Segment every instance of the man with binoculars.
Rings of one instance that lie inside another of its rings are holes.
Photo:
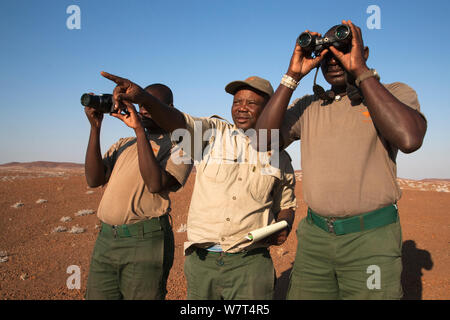
[[[92,256],[87,285],[86,298],[91,300],[146,299],[164,299],[166,292],[166,283],[174,258],[174,244],[173,233],[169,219],[170,205],[169,192],[178,190],[186,181],[193,165],[172,160],[171,154],[177,154],[178,145],[173,146],[169,134],[156,125],[145,109],[140,105],[139,114],[131,103],[124,102],[126,114],[119,112],[110,113],[135,131],[136,137],[123,138],[113,145],[102,158],[100,148],[100,132],[103,115],[113,109],[113,101],[109,95],[97,96],[84,94],[81,100],[91,127],[89,142],[86,154],[85,171],[87,182],[90,187],[107,185],[98,209],[97,214],[102,223]],[[173,108],[173,98],[171,90],[167,86],[160,84],[149,85],[145,90]]]
[[[299,224],[297,231],[298,247],[287,298],[292,299],[398,299],[402,297],[401,279],[401,231],[396,204],[402,194],[396,180],[396,156],[399,150],[409,154],[420,148],[427,128],[426,118],[421,114],[416,92],[404,83],[381,84],[379,74],[365,65],[370,51],[364,46],[360,28],[345,20],[341,25],[331,28],[323,37],[317,33],[308,31],[300,35],[289,65],[288,71],[283,77],[280,85],[258,119],[256,129],[281,129],[282,145],[286,147],[295,140],[301,139],[301,159],[303,174],[303,196],[308,208],[307,216]],[[315,84],[313,89],[314,93],[295,100],[291,106],[287,107],[293,92],[303,77],[318,66],[332,89],[327,91]]]

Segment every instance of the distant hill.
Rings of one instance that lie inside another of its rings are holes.
[[[426,178],[428,179],[423,179],[419,181],[426,182],[435,182],[439,181],[442,182],[440,181],[450,182],[450,179],[446,179],[434,178]]]
[[[84,168],[84,164],[75,163],[67,162],[60,162],[40,161],[36,161],[32,162],[13,162],[2,164],[0,164],[0,168],[14,168],[35,169],[79,169]]]

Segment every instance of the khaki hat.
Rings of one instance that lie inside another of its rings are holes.
[[[273,95],[274,91],[269,81],[259,77],[255,76],[251,76],[243,81],[239,80],[231,82],[225,87],[225,91],[233,95],[238,91],[241,87],[248,86],[267,94],[270,98]]]

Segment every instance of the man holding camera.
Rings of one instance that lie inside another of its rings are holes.
[[[273,91],[269,81],[255,76],[242,81],[233,81],[226,86],[225,90],[234,96],[231,111],[234,125],[220,119],[216,116],[207,118],[196,118],[169,107],[130,81],[107,73],[101,74],[117,84],[114,94],[115,101],[129,101],[145,105],[155,121],[164,129],[174,134],[181,133],[176,129],[181,129],[186,151],[191,158],[199,161],[196,172],[196,179],[190,206],[187,226],[188,240],[185,244],[185,273],[188,285],[188,299],[273,299],[275,277],[273,264],[268,248],[271,244],[280,245],[286,240],[293,222],[296,203],[294,191],[295,185],[295,178],[289,155],[284,151],[279,154],[279,166],[275,167],[263,160],[271,158],[271,151],[258,152],[253,144],[256,136],[251,134],[258,118]],[[281,220],[285,220],[289,226],[263,242],[251,243],[238,243],[252,230],[264,227]]]
[[[131,103],[123,102],[128,114],[110,113],[135,131],[136,137],[124,138],[115,143],[102,158],[100,148],[100,132],[103,114],[92,107],[85,107],[85,111],[91,125],[90,137],[86,155],[85,172],[88,185],[93,188],[107,184],[97,214],[102,223],[101,230],[96,242],[91,261],[86,294],[86,299],[164,299],[166,292],[166,283],[174,258],[174,243],[172,227],[169,220],[170,204],[169,192],[178,190],[185,183],[192,168],[189,164],[175,163],[170,155],[179,153],[178,146],[172,146],[170,135],[156,125],[142,105],[139,106],[139,114]],[[146,91],[173,108],[172,91],[166,86],[161,84],[147,86]]]
[[[298,246],[288,293],[288,299],[399,299],[402,295],[400,279],[402,267],[401,262],[401,231],[396,204],[402,194],[396,180],[396,156],[399,149],[405,153],[411,153],[420,148],[426,131],[426,119],[420,112],[420,107],[415,91],[404,83],[380,84],[377,72],[366,65],[369,51],[364,45],[360,29],[348,21],[343,21],[339,32],[348,27],[351,32],[351,39],[346,46],[341,46],[336,26],[330,29],[323,38],[317,33],[310,33],[315,44],[322,44],[332,38],[332,44],[321,47],[320,56],[312,57],[311,52],[297,43],[287,73],[258,120],[257,129],[280,129],[284,148],[295,140],[301,139],[301,157],[303,173],[303,195],[308,207],[307,217],[300,222],[297,232]],[[319,65],[327,82],[332,86],[328,92],[314,88],[315,93],[296,100],[286,111],[291,95],[302,78]]]

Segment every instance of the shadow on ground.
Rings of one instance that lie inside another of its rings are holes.
[[[422,300],[422,269],[431,270],[433,266],[433,262],[429,251],[416,248],[416,242],[412,240],[407,240],[403,242],[402,251],[402,259],[403,269],[401,277],[402,288],[404,293],[403,300]]]

